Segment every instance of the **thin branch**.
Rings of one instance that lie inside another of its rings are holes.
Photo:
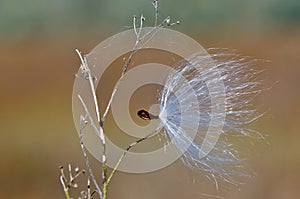
[[[102,157],[102,185],[106,180],[106,173],[107,169],[106,162],[107,161],[106,156],[106,150],[105,137],[102,126],[99,127],[99,130],[93,120],[91,115],[84,101],[80,95],[78,95],[78,97],[89,119],[91,123],[91,125],[96,133],[96,134],[100,139],[102,143],[103,150]]]
[[[70,163],[68,166],[69,174],[69,179],[71,183],[73,179],[72,174],[72,168]]]
[[[94,104],[97,117],[97,120],[100,124],[101,119],[100,114],[98,102],[97,100],[95,88],[92,75],[91,74],[90,68],[88,66],[87,61],[85,56],[84,59],[81,53],[77,48],[76,51],[81,61],[82,65],[81,64],[84,75],[87,75],[89,82],[91,90],[93,97]]]
[[[154,0],[153,3],[152,3],[155,9],[155,20],[154,27],[158,26],[157,25],[158,17],[158,0]]]
[[[103,128],[100,125],[100,128],[98,129],[95,124],[89,111],[84,101],[80,95],[77,95],[86,113],[86,114],[90,121],[90,123],[96,133],[97,137],[98,136],[102,142],[102,146],[104,149],[105,143]],[[96,187],[97,190],[101,196],[100,198],[102,198],[102,193],[94,176],[91,168],[89,165],[88,157],[87,156],[83,142],[82,137],[82,129],[80,129],[80,141],[83,154],[85,158],[87,167],[91,175],[92,179],[93,182]],[[102,158],[102,180],[103,182],[107,180],[104,177],[106,176],[104,166],[106,162],[106,156],[104,152],[103,151]]]
[[[143,13],[140,18],[140,24],[138,33],[136,37],[136,42],[134,48],[134,50],[140,41],[140,36],[143,26],[144,20],[145,22],[145,16],[144,18]]]
[[[83,142],[84,141],[81,141],[81,149],[85,159],[85,163],[88,170],[91,178],[95,187],[96,187],[97,193],[98,193],[100,198],[103,198],[103,194],[97,182],[93,172],[90,165],[88,156],[87,155]],[[81,139],[82,140],[82,136]]]
[[[96,134],[100,139],[103,143],[105,143],[105,139],[103,129],[100,125],[100,128],[98,129],[89,111],[84,101],[80,95],[78,94],[77,96],[81,103],[86,113],[86,114],[90,121],[90,123],[96,133]]]
[[[91,199],[91,190],[90,187],[91,189],[90,184],[90,180],[88,177],[87,188],[87,193],[88,199]]]
[[[64,176],[61,175],[60,177],[60,181],[63,187],[66,198],[67,199],[71,199],[70,196],[69,192],[69,188],[65,185],[65,180]]]
[[[136,37],[137,35],[136,22],[136,16],[134,14],[133,19],[133,27]]]
[[[140,41],[140,36],[143,25],[143,23],[145,19],[143,15],[141,15],[140,20],[140,26],[139,31],[137,31],[136,26],[136,16],[133,17],[133,19],[134,31],[136,35],[136,39],[135,44],[132,51],[131,52],[126,62],[124,63],[122,72],[121,76],[116,84],[112,93],[109,101],[102,118],[101,123],[103,124],[110,109],[111,105],[111,104],[116,93],[119,87],[119,85],[124,76],[127,71],[128,67],[131,62],[134,55],[136,51],[136,49],[138,45],[141,40]]]
[[[92,75],[87,63],[86,57],[83,58],[80,52],[76,49],[76,51],[82,63],[83,74],[88,75],[88,79],[89,81],[92,94],[98,123],[99,123],[100,127],[99,131],[97,130],[96,131],[102,142],[103,147],[102,160],[102,185],[106,180],[106,173],[107,169],[106,162],[106,144],[102,126],[103,126],[103,123],[101,119],[98,102],[96,95],[96,93]],[[81,103],[83,103],[86,112],[88,112],[88,110],[84,103],[82,99],[81,98]],[[95,124],[93,124],[93,129],[97,129],[97,128]],[[92,117],[88,114],[91,121],[93,123],[92,121]]]

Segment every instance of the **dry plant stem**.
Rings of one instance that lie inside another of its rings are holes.
[[[81,148],[84,155],[86,165],[90,174],[90,176],[92,179],[93,183],[96,188],[97,191],[96,191],[99,195],[100,198],[104,197],[103,196],[103,194],[97,182],[90,165],[89,162],[89,161],[84,145],[83,141],[82,140],[81,142]],[[90,197],[90,181],[88,178],[88,194]],[[81,141],[82,139],[82,137],[81,135]]]
[[[86,127],[81,124],[80,129],[80,141],[82,152],[84,156],[86,165],[90,174],[91,177],[94,185],[95,186],[98,193],[101,199],[102,197],[103,199],[103,194],[96,180],[92,170],[90,166],[89,161],[85,148],[83,141],[82,130]],[[90,123],[96,133],[97,136],[101,135],[100,134],[101,129],[103,134],[102,126],[101,128],[100,126],[100,130],[97,128],[89,112],[85,103],[79,94],[78,97],[86,113],[86,114],[90,121]],[[81,120],[80,122],[82,122]]]
[[[84,73],[84,75],[88,75],[88,79],[90,84],[91,91],[93,96],[94,105],[96,110],[97,120],[99,123],[101,119],[100,116],[99,106],[98,104],[96,95],[95,88],[92,75],[91,76],[91,72],[86,61],[86,58],[83,58],[83,57],[79,50],[77,48],[76,51],[81,61],[82,65],[82,69]]]
[[[101,123],[104,123],[105,120],[109,110],[110,110],[111,104],[114,97],[119,87],[119,85],[124,76],[127,71],[128,67],[131,62],[134,55],[137,49],[136,50],[138,43],[139,45],[140,39],[140,35],[143,25],[143,23],[144,19],[143,14],[140,19],[140,26],[139,31],[137,31],[136,26],[136,16],[133,17],[133,23],[134,31],[136,35],[136,41],[132,51],[129,56],[129,57],[125,63],[124,63],[122,72],[121,76],[115,86],[111,96],[109,102],[103,115],[103,117]]]
[[[155,28],[157,26],[158,16],[158,0],[154,0],[153,3],[153,5],[155,9]]]
[[[65,180],[64,175],[63,173],[60,177],[60,181],[63,187],[66,198],[66,199],[70,199],[69,190],[69,189],[65,184]]]
[[[98,130],[95,132],[99,133],[97,134],[100,139],[102,143],[103,150],[102,157],[102,171],[101,169],[102,175],[102,183],[103,185],[106,180],[106,173],[107,169],[106,162],[106,143],[104,134],[102,126],[103,126],[103,123],[101,119],[98,102],[96,94],[95,87],[90,69],[87,63],[86,57],[83,58],[83,57],[80,52],[76,49],[76,51],[82,63],[82,68],[84,75],[87,75],[88,77],[89,83],[91,90],[93,98],[95,109],[97,117],[97,120],[100,126],[99,131]],[[97,129],[96,125],[93,125],[94,130],[95,128]],[[92,118],[90,117],[89,117],[91,121],[92,123]],[[87,108],[84,110],[87,111]],[[82,102],[83,102],[82,98],[81,101]]]
[[[135,34],[136,35],[137,35],[136,26],[136,16],[134,14],[133,19],[133,27]]]
[[[82,131],[80,131],[80,139],[81,149],[84,156],[86,167],[87,165],[88,170],[94,185],[96,187],[97,193],[98,193],[100,198],[103,198],[103,194],[98,184],[91,168],[87,154],[84,146],[82,134]],[[88,186],[88,191],[89,189],[89,184]],[[88,181],[89,183],[89,180]]]
[[[61,178],[60,179],[64,188],[65,188],[65,183],[64,183],[66,179],[63,169],[63,166],[61,166],[60,169],[61,174]]]
[[[91,199],[91,195],[90,186],[90,180],[88,177],[87,189],[87,193],[88,199]]]

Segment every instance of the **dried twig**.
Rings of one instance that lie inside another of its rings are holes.
[[[154,0],[153,3],[152,3],[155,9],[155,21],[154,26],[156,27],[157,26],[158,16],[158,0]]]
[[[89,81],[92,94],[98,122],[100,126],[99,129],[98,129],[93,121],[93,120],[90,113],[87,112],[89,112],[85,104],[80,96],[78,96],[81,102],[84,107],[85,111],[88,115],[92,125],[97,135],[100,139],[102,143],[103,150],[102,155],[102,171],[101,169],[102,177],[102,182],[103,184],[106,180],[106,173],[107,169],[106,162],[106,143],[104,134],[102,126],[103,126],[103,122],[102,122],[99,109],[98,102],[96,94],[95,88],[92,76],[90,69],[87,63],[86,57],[83,58],[83,57],[80,52],[76,49],[76,51],[82,63],[81,68],[82,66],[82,70],[85,76],[87,76]]]
[[[80,143],[83,155],[84,156],[86,165],[89,172],[94,185],[101,199],[102,197],[103,199],[103,194],[96,180],[90,165],[89,162],[89,161],[85,148],[83,141],[83,138],[82,131],[85,127],[87,123],[87,121],[82,118],[84,117],[81,117],[80,123],[81,122],[79,134],[80,134]],[[100,130],[97,128],[86,105],[80,95],[78,95],[78,97],[86,113],[86,114],[90,121],[90,125],[91,125],[98,136],[99,138],[102,130],[102,134],[103,132],[102,127],[100,127]]]
[[[90,68],[88,66],[86,58],[87,57],[83,57],[81,53],[78,49],[75,49],[81,61],[81,69],[85,76],[87,77],[89,81],[92,94],[97,117],[97,121],[100,122],[101,118],[100,115],[99,106],[97,100],[95,88],[92,75],[91,74]]]

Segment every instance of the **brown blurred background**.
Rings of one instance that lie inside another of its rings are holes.
[[[79,140],[73,123],[71,102],[72,88],[75,74],[80,63],[73,49],[78,48],[87,53],[105,38],[128,28],[131,24],[131,15],[144,13],[148,21],[154,18],[151,0],[113,0],[109,1],[99,0],[54,0],[50,1],[40,0],[0,0],[0,65],[1,69],[0,86],[0,146],[1,150],[0,177],[0,198],[64,198],[63,191],[59,182],[59,165],[66,165],[70,162],[74,165],[83,165],[83,160],[80,149]],[[258,149],[259,156],[252,157],[252,166],[257,173],[257,177],[250,181],[240,192],[234,191],[224,194],[229,198],[270,198],[275,199],[298,198],[300,194],[299,186],[300,173],[299,169],[300,161],[300,94],[299,90],[300,82],[300,2],[296,0],[256,0],[248,1],[228,0],[224,1],[212,0],[160,0],[161,19],[171,14],[175,20],[181,20],[181,25],[174,28],[198,40],[205,47],[216,47],[237,49],[243,54],[270,61],[268,65],[268,83],[276,83],[270,92],[265,93],[262,100],[270,109],[265,118],[257,124],[258,128],[268,136],[269,146]],[[163,199],[180,198],[215,198],[205,194],[216,195],[211,185],[200,177],[187,169],[179,162],[157,172],[140,175],[117,173],[110,187],[109,198],[159,198]]]

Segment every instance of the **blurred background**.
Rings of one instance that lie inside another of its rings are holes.
[[[132,23],[132,15],[139,15],[143,12],[148,22],[154,19],[154,12],[151,0],[49,0],[0,0],[0,65],[1,69],[0,86],[0,146],[1,150],[0,177],[0,198],[64,198],[63,191],[59,182],[59,165],[84,165],[78,138],[73,122],[71,100],[73,82],[79,66],[79,61],[74,51],[77,47],[85,53],[89,52],[99,43],[106,38],[121,31],[129,29]],[[254,0],[250,1],[228,0],[223,1],[215,0],[159,0],[160,19],[170,15],[175,21],[180,20],[181,24],[173,29],[179,30],[197,40],[206,48],[215,47],[237,49],[242,54],[269,61],[267,81],[275,83],[271,91],[266,93],[261,100],[270,108],[266,118],[256,124],[260,131],[266,134],[270,145],[258,150],[259,156],[252,157],[251,164],[258,176],[244,186],[241,191],[233,191],[224,194],[228,198],[258,198],[265,199],[298,198],[300,194],[299,186],[300,144],[300,94],[299,90],[300,82],[300,0]],[[217,198],[206,194],[217,195],[211,185],[183,166],[179,162],[157,172],[140,175],[117,173],[110,187],[109,198]]]

